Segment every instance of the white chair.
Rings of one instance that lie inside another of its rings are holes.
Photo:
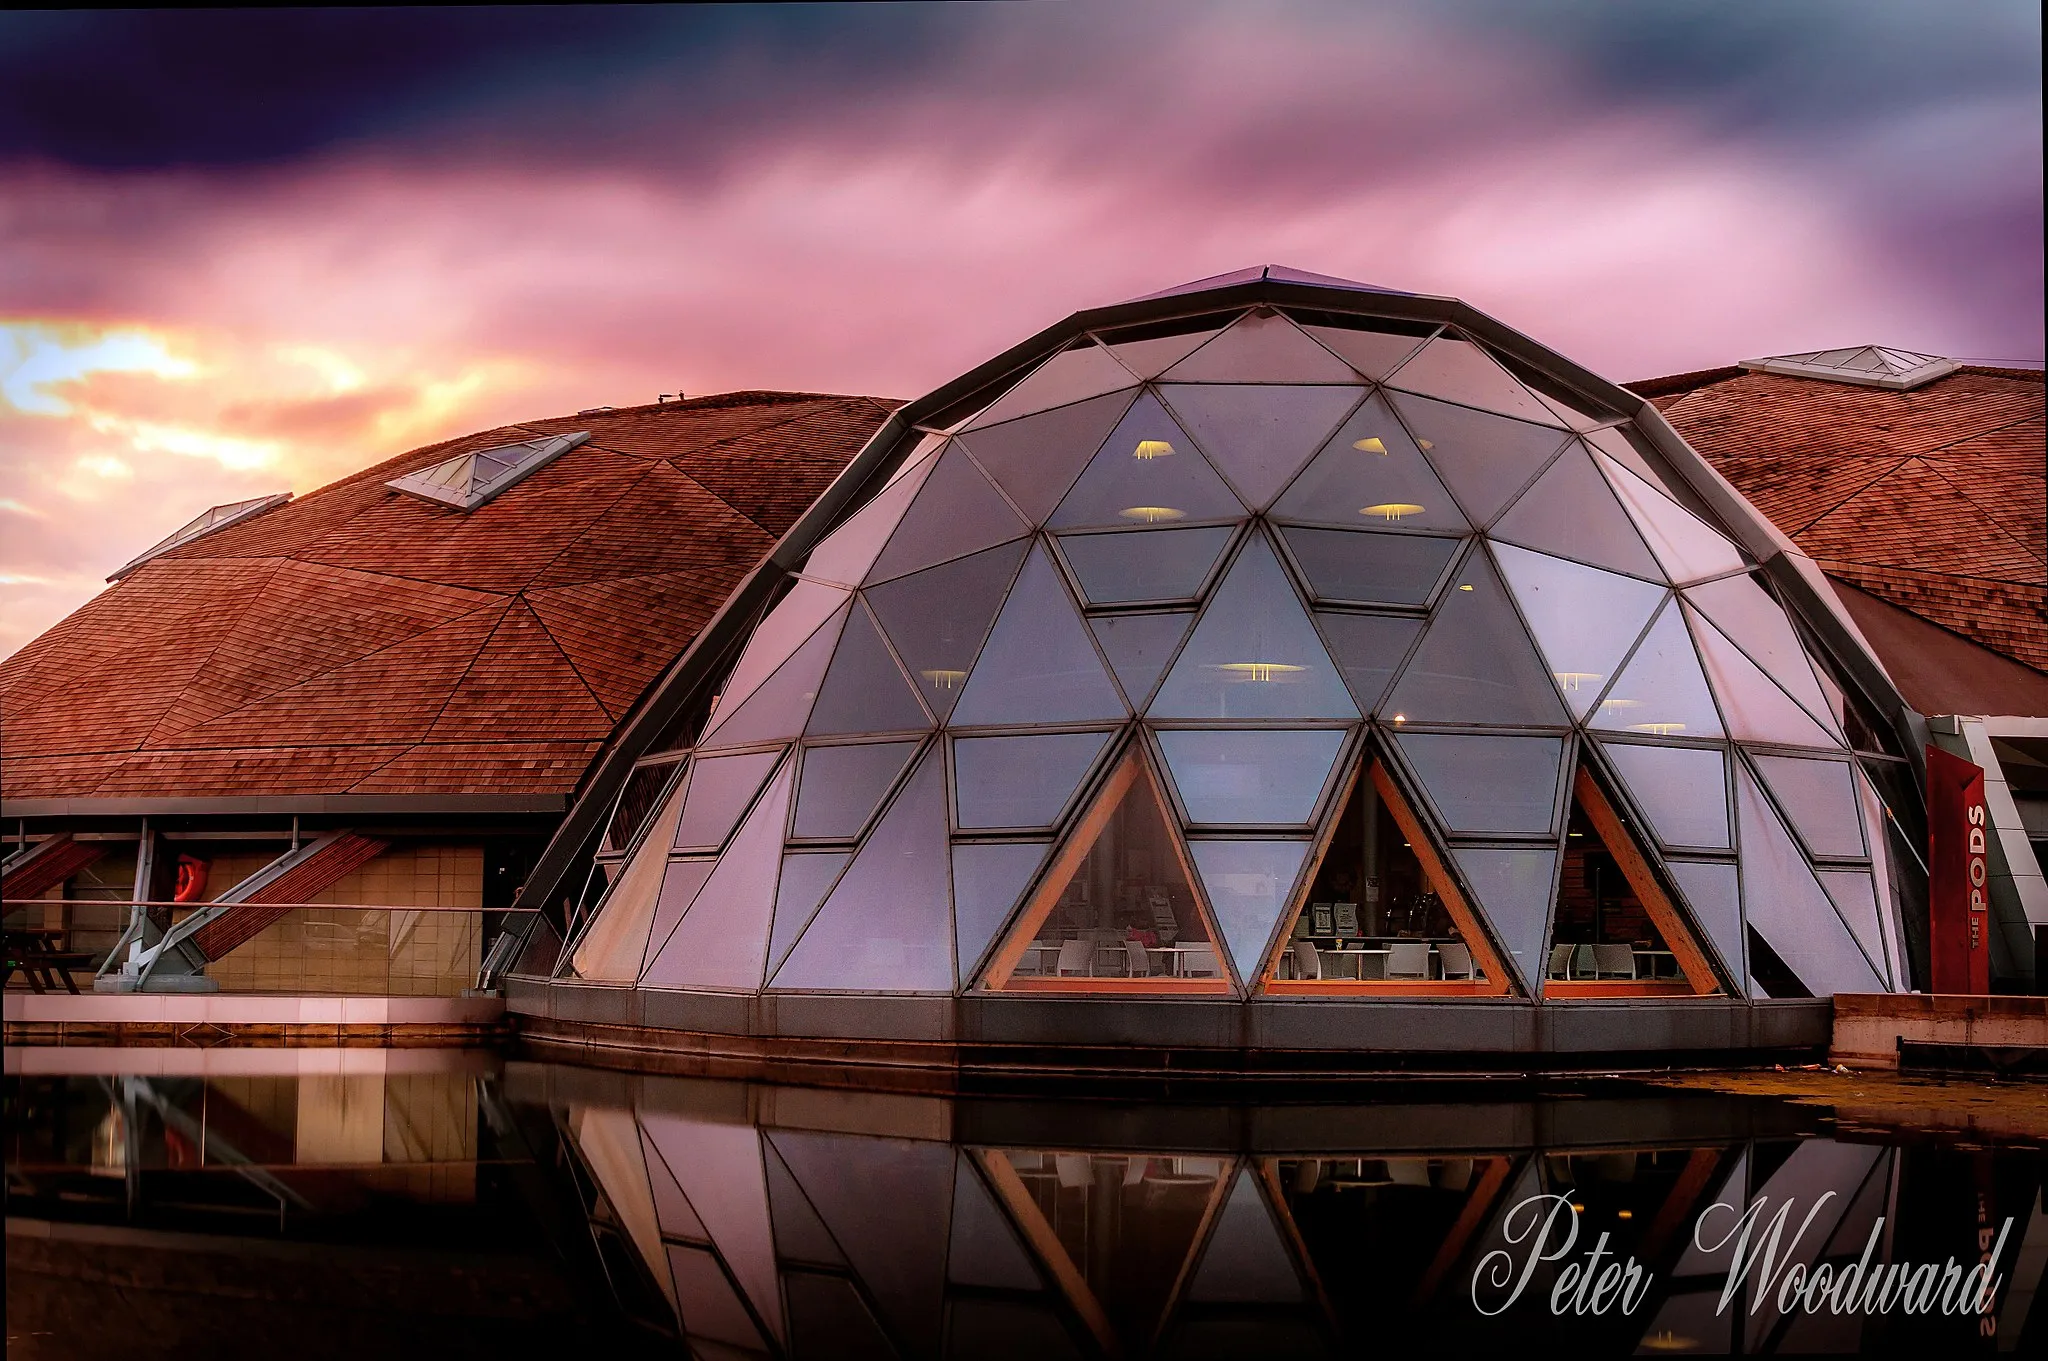
[[[1592,947],[1594,955],[1595,977],[1634,980],[1638,977],[1634,950],[1628,944],[1599,944]]]
[[[1183,975],[1193,977],[1219,977],[1220,970],[1213,946],[1203,945],[1186,949],[1181,955]]]
[[[1549,977],[1556,979],[1568,979],[1571,975],[1571,966],[1573,947],[1568,944],[1559,944],[1553,946],[1550,952],[1547,972]]]
[[[1127,977],[1149,977],[1152,971],[1150,957],[1144,944],[1140,941],[1127,939],[1124,943],[1126,953]]]
[[[1092,1161],[1087,1155],[1061,1154],[1055,1157],[1056,1182],[1062,1187],[1069,1188],[1087,1187],[1092,1184]]]
[[[1314,944],[1306,941],[1296,941],[1292,948],[1295,978],[1305,980],[1321,980],[1323,976],[1320,954]]]
[[[1091,942],[1079,939],[1071,939],[1061,943],[1055,970],[1056,976],[1092,976],[1092,959],[1095,947]]]
[[[1469,948],[1461,943],[1444,943],[1437,948],[1443,978],[1470,980],[1476,976]]]
[[[1598,966],[1594,946],[1590,944],[1582,944],[1575,947],[1570,975],[1574,978],[1592,979],[1598,977]]]
[[[1389,979],[1427,979],[1429,975],[1429,963],[1430,947],[1426,942],[1393,942],[1389,948],[1385,977]]]

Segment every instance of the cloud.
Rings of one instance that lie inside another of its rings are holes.
[[[0,372],[0,478],[40,528],[0,545],[9,601],[0,650],[54,621],[117,563],[211,504],[322,482],[419,444],[520,419],[745,386],[915,396],[1073,310],[1263,261],[1463,298],[1621,379],[1868,339],[1946,353],[2040,355],[2039,52],[2016,54],[2011,6],[1926,20],[1826,6],[1770,9],[1738,22],[1702,8],[1459,3],[1426,6],[650,7],[577,19],[552,11],[351,11],[350,27],[316,14],[45,16],[0,64],[0,112],[40,100],[0,167],[0,305],[16,322]],[[44,74],[9,91],[9,70],[78,71],[88,50],[107,57],[61,100]],[[76,103],[128,79],[103,118]]]

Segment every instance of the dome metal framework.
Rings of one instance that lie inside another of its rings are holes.
[[[686,657],[663,700],[675,710],[691,688],[717,697],[687,758],[645,773],[663,781],[559,960],[559,978],[676,992],[1346,997],[1819,996],[1908,986],[1882,802],[1853,751],[1912,718],[1789,548],[1642,404],[1461,305],[1266,269],[1079,316],[905,411],[779,549],[790,583],[750,630],[724,683]],[[1617,968],[1567,932],[1594,848],[1649,949]],[[1637,970],[1651,955],[1676,961],[1661,985]]]

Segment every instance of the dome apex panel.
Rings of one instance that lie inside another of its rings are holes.
[[[973,430],[1102,395],[1134,384],[1134,376],[1106,350],[1092,341],[1084,341],[1059,352],[966,423],[962,430]]]
[[[1352,368],[1299,329],[1291,320],[1273,311],[1256,310],[1249,312],[1160,376],[1164,383],[1350,383],[1358,379]]]

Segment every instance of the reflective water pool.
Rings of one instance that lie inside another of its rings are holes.
[[[573,1354],[838,1357],[1234,1357],[1572,1349],[1576,1354],[2042,1350],[2048,1314],[2034,1299],[2048,1256],[2040,1142],[2025,1125],[2000,1137],[1939,1135],[1928,1121],[1840,1118],[1830,1106],[1608,1081],[1529,1087],[1388,1084],[1233,1101],[1024,1096],[949,1098],[621,1074],[436,1051],[238,1051],[13,1053],[7,1079],[8,1351],[19,1356],[227,1355],[283,1345],[299,1356]],[[1931,1082],[1891,1109],[1943,1100]]]

